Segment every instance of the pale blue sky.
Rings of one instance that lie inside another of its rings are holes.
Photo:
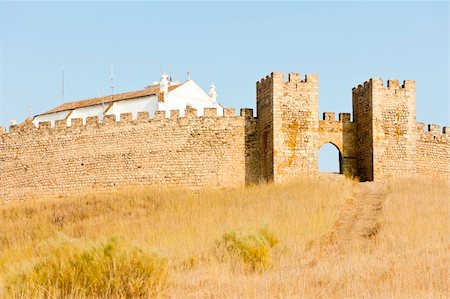
[[[447,2],[381,2],[223,3],[124,3],[26,3],[0,2],[0,125],[7,126],[10,119],[24,120],[31,105],[34,114],[43,112],[61,103],[61,71],[65,70],[65,88],[66,102],[109,93],[110,63],[114,64],[115,91],[122,92],[139,89],[160,78],[161,71],[171,71],[173,77],[182,81],[186,79],[185,70],[190,69],[194,80],[206,90],[211,81],[216,84],[220,102],[227,107],[255,107],[255,82],[272,71],[318,73],[320,111],[351,112],[351,88],[371,77],[410,79],[417,80],[417,120],[445,125],[449,125],[449,8]]]

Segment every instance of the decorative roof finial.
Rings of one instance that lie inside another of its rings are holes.
[[[169,76],[165,73],[163,73],[161,77],[160,87],[160,91],[164,92],[162,93],[167,93],[170,81],[169,80]]]
[[[209,97],[210,97],[212,102],[215,103],[217,100],[217,94],[216,87],[213,82],[210,86],[209,93]]]

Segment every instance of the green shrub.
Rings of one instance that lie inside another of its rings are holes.
[[[47,253],[30,266],[20,268],[17,273],[11,274],[7,280],[4,288],[7,294],[16,297],[97,297],[105,298],[110,297],[122,297],[129,298],[154,296],[163,291],[167,278],[167,260],[158,253],[127,245],[121,238],[114,237],[102,242],[83,244],[77,240],[65,238],[60,238],[48,244],[45,249]]]
[[[244,264],[244,268],[251,271],[262,270],[266,269],[272,265],[271,250],[278,242],[275,236],[265,227],[257,231],[232,231],[225,233],[217,243],[217,249],[221,257],[227,257],[232,259],[237,257]]]

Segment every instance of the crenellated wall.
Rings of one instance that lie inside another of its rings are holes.
[[[204,116],[198,117],[194,109],[186,110],[186,117],[179,117],[179,111],[171,111],[171,117],[166,119],[163,111],[158,111],[154,119],[150,119],[148,113],[139,113],[136,120],[132,120],[131,114],[121,114],[120,122],[116,122],[113,115],[105,116],[104,123],[99,123],[97,117],[88,118],[84,126],[81,119],[73,119],[69,128],[64,121],[57,121],[54,128],[50,128],[50,122],[42,122],[37,129],[30,123],[23,126],[12,126],[8,134],[3,127],[0,133],[0,163],[2,178],[0,182],[0,198],[7,199],[31,196],[64,195],[70,193],[113,188],[125,185],[144,185],[155,184],[197,186],[236,186],[251,183],[257,180],[255,171],[245,171],[249,169],[258,169],[254,164],[260,160],[252,156],[258,153],[251,149],[256,140],[255,133],[256,123],[251,109],[243,109],[240,116],[236,116],[233,109],[224,109],[224,116],[217,116],[214,107],[204,110]]]
[[[440,126],[432,124],[427,125],[427,130],[425,130],[425,123],[417,123],[417,131],[416,156],[416,167],[418,175],[437,175],[446,177],[450,179],[450,128],[445,126],[441,133]]]
[[[158,111],[152,119],[147,112],[139,112],[135,120],[130,113],[120,114],[120,121],[116,121],[114,115],[106,115],[100,123],[97,117],[87,118],[85,126],[82,119],[73,118],[69,127],[64,120],[55,122],[53,128],[50,122],[40,122],[38,129],[28,120],[21,124],[10,127],[9,132],[0,127],[0,199],[17,199],[29,197],[63,196],[69,193],[108,189],[131,185],[213,186],[230,187],[269,181],[277,182],[303,175],[318,175],[318,152],[324,144],[331,143],[339,150],[340,173],[355,175],[362,180],[383,180],[396,176],[437,175],[450,178],[450,130],[447,126],[441,131],[438,125],[426,125],[416,122],[415,81],[405,81],[401,87],[398,80],[388,80],[386,87],[381,79],[370,79],[352,90],[353,120],[350,113],[340,113],[337,121],[334,112],[324,112],[321,121],[318,114],[318,75],[307,74],[303,79],[298,73],[290,73],[286,81],[283,73],[273,73],[256,83],[257,99],[257,118],[251,109],[241,109],[239,117],[233,109],[223,109],[223,116],[219,116],[215,108],[205,108],[201,117],[195,109],[187,108],[182,118],[178,110]]]

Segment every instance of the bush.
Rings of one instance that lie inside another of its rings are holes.
[[[155,251],[148,251],[141,248],[126,245],[121,238],[114,237],[102,242],[83,244],[79,241],[62,237],[46,245],[47,254],[41,257],[33,264],[27,268],[22,267],[17,273],[11,274],[6,281],[5,288],[6,293],[15,297],[107,297],[124,297],[129,298],[154,296],[162,291],[167,279],[167,260]]]
[[[271,253],[272,249],[278,242],[275,236],[265,227],[256,231],[232,231],[225,233],[217,243],[217,248],[221,257],[235,258],[236,257],[243,262],[245,269],[251,271],[268,269],[272,264]]]

